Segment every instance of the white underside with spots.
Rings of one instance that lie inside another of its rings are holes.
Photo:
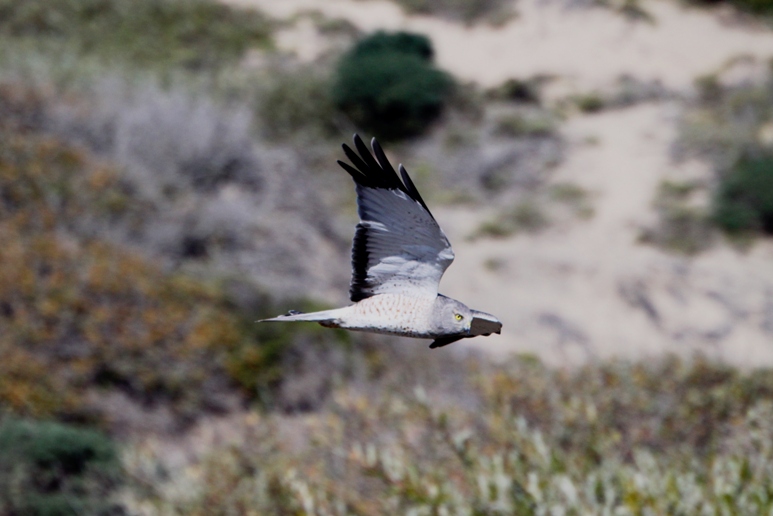
[[[347,312],[340,318],[339,326],[346,329],[413,337],[432,337],[430,323],[433,319],[433,313],[436,297],[419,297],[396,294],[382,294],[361,300],[355,304],[340,310]]]
[[[287,322],[300,321],[317,322],[326,327],[335,327],[355,331],[361,331],[419,338],[433,338],[437,336],[432,330],[433,312],[437,296],[410,296],[399,294],[382,294],[367,298],[347,307],[317,312],[286,315],[266,320],[276,322]]]

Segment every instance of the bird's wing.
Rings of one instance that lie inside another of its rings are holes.
[[[430,212],[403,166],[399,166],[402,181],[392,167],[375,138],[371,142],[373,155],[356,133],[353,138],[358,154],[344,143],[343,150],[352,164],[337,161],[354,179],[356,186],[359,220],[353,242],[352,259],[353,272],[349,297],[355,302],[377,294],[398,293],[433,296],[437,295],[439,280],[454,258],[450,243]]]

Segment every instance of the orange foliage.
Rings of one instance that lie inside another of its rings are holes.
[[[117,206],[127,207],[132,199],[121,199],[119,177],[110,169],[98,164],[85,153],[17,125],[11,128],[0,121],[0,260],[0,404],[14,412],[35,415],[76,415],[89,412],[87,391],[97,385],[104,388],[120,388],[137,399],[150,403],[161,397],[183,411],[197,410],[205,378],[224,375],[225,354],[239,345],[242,338],[236,318],[227,312],[217,291],[192,280],[169,274],[137,255],[99,239],[83,229],[85,223],[109,217]]]

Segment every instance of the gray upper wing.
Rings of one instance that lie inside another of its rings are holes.
[[[404,168],[400,165],[401,181],[375,138],[371,142],[372,154],[356,133],[353,138],[358,154],[344,143],[343,150],[352,164],[337,161],[355,180],[360,221],[357,226],[352,248],[352,264],[353,272],[349,297],[355,302],[377,294],[398,293],[433,296],[437,294],[439,281],[454,258],[450,243],[430,212]]]

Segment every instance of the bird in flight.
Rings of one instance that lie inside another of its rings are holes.
[[[356,133],[353,138],[357,153],[344,143],[343,150],[351,164],[339,160],[338,164],[354,179],[360,221],[357,225],[352,248],[352,276],[350,288],[351,306],[310,313],[293,312],[260,322],[280,322],[311,321],[326,327],[427,339],[434,339],[429,348],[442,347],[462,339],[499,333],[503,324],[493,315],[468,308],[465,304],[438,293],[440,279],[454,259],[454,254],[446,236],[430,212],[402,164],[398,167],[402,181],[395,171],[375,137],[371,142],[372,153]]]

